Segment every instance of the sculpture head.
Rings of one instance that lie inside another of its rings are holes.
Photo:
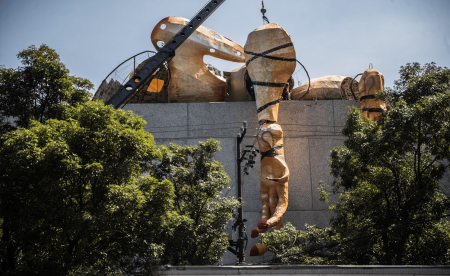
[[[197,29],[180,47],[185,51],[189,51],[189,54],[197,56],[198,55],[204,56],[205,55],[210,55],[217,58],[235,62],[244,62],[244,55],[243,48],[238,44],[219,34],[208,28],[201,25]],[[161,20],[154,28],[151,35],[151,40],[155,48],[158,50],[174,36],[180,30],[189,22],[189,20],[181,17],[170,16]]]
[[[257,105],[258,117],[260,124],[267,122],[276,122],[278,115],[278,103],[281,98],[284,88],[295,69],[296,65],[296,56],[292,41],[288,33],[280,26],[274,23],[270,23],[259,27],[249,34],[244,49],[248,73],[253,83]]]

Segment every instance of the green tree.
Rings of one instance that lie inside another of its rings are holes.
[[[86,79],[70,76],[69,71],[61,61],[59,55],[53,50],[44,44],[37,48],[33,45],[22,51],[17,55],[23,66],[16,69],[8,69],[0,65],[0,135],[17,127],[28,127],[31,120],[36,120],[42,122],[51,118],[60,118],[64,104],[72,105],[87,101],[90,96],[89,90],[93,88],[92,83]]]
[[[64,120],[51,119],[44,124],[32,120],[29,129],[21,129],[7,133],[1,137],[0,160],[0,211],[1,223],[0,257],[3,274],[20,275],[37,272],[42,275],[64,275],[77,272],[97,272],[105,273],[120,269],[124,271],[159,264],[164,247],[163,239],[177,223],[176,214],[172,210],[175,197],[172,183],[166,180],[161,181],[144,174],[153,158],[154,144],[152,136],[143,129],[144,121],[131,113],[105,106],[100,102],[88,102],[65,111]]]
[[[449,197],[443,193],[440,185],[450,185],[444,175],[450,163],[450,69],[438,67],[433,63],[421,67],[417,62],[401,67],[399,80],[395,82],[395,88],[379,93],[378,98],[389,101],[392,107],[387,113],[380,117],[379,123],[374,123],[362,118],[359,110],[353,107],[348,114],[343,133],[348,138],[342,146],[333,149],[331,155],[331,172],[335,179],[332,184],[334,192],[340,194],[340,201],[329,208],[337,214],[331,221],[331,228],[325,229],[321,232],[314,228],[305,232],[291,232],[310,236],[297,244],[299,252],[296,261],[319,256],[318,263],[368,264],[402,264],[429,265],[450,264],[450,222],[444,218],[450,207]],[[264,241],[282,234],[273,233],[263,237]],[[306,247],[305,243],[310,245],[316,243],[320,241],[320,246]],[[285,256],[277,248],[268,248],[279,251],[275,254]]]
[[[222,197],[221,193],[223,189],[228,187],[229,179],[225,172],[221,163],[214,160],[214,153],[220,150],[219,142],[213,139],[209,139],[205,142],[200,142],[198,146],[181,146],[171,143],[169,147],[163,146],[159,148],[159,162],[153,162],[151,170],[154,177],[160,180],[167,179],[173,183],[175,192],[175,211],[183,218],[183,222],[178,225],[171,234],[166,237],[166,246],[163,257],[163,263],[169,263],[175,265],[208,265],[217,264],[228,246],[227,235],[224,230],[227,223],[231,220],[232,214],[238,205],[238,201],[230,197]]]
[[[150,272],[154,266],[164,264],[213,264],[218,262],[227,246],[227,238],[223,230],[238,203],[235,199],[220,196],[222,189],[226,187],[229,180],[221,164],[214,160],[214,153],[220,150],[219,142],[212,139],[194,146],[155,147],[152,135],[143,130],[145,121],[131,113],[109,107],[100,102],[87,102],[88,91],[92,86],[90,81],[70,76],[56,53],[43,44],[38,50],[33,46],[18,54],[25,66],[16,70],[1,68],[0,81],[0,123],[0,271],[1,275],[28,275],[131,274],[137,271]],[[12,118],[16,122],[10,125],[5,119]]]
[[[173,144],[156,149],[151,135],[143,130],[144,121],[131,113],[106,107],[100,102],[88,102],[66,110],[62,120],[51,119],[44,124],[32,121],[29,129],[20,129],[7,133],[1,138],[0,159],[0,257],[2,273],[8,275],[21,275],[34,272],[43,275],[62,275],[82,273],[101,273],[148,271],[159,264],[216,264],[227,247],[227,238],[224,229],[237,205],[236,199],[220,197],[222,189],[227,186],[229,180],[220,163],[214,160],[214,153],[220,149],[219,142],[212,139],[195,146],[180,146]]]
[[[315,265],[317,264],[326,265],[340,264],[338,260],[339,255],[335,247],[335,246],[341,242],[340,236],[335,233],[332,228],[326,228],[322,229],[312,225],[306,225],[306,230],[298,230],[289,222],[287,222],[282,229],[265,234],[262,235],[261,242],[266,245],[269,251],[275,253],[271,263],[278,263],[296,264]]]

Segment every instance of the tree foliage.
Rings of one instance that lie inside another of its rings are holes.
[[[48,119],[61,117],[64,104],[72,105],[87,101],[90,95],[89,90],[93,88],[92,83],[86,79],[76,77],[69,75],[69,71],[61,61],[59,55],[53,50],[44,44],[37,48],[33,45],[20,52],[17,56],[21,61],[22,66],[16,69],[7,69],[0,65],[0,135],[17,127],[28,127],[32,119],[42,122]],[[15,123],[10,123],[12,119]]]
[[[33,120],[29,129],[21,129],[2,135],[0,154],[0,213],[3,221],[0,253],[3,272],[30,273],[37,270],[40,274],[65,275],[76,270],[107,271],[117,265],[127,266],[125,258],[133,261],[143,253],[150,255],[149,260],[155,261],[161,250],[159,238],[162,230],[159,223],[170,209],[174,197],[172,184],[167,181],[160,182],[150,177],[141,176],[144,170],[143,162],[150,162],[154,145],[152,136],[143,130],[144,121],[129,113],[107,107],[99,102],[89,102],[65,111],[64,120],[49,119],[45,125]],[[134,232],[148,235],[145,245]],[[145,206],[150,204],[153,212],[145,211]]]
[[[340,194],[340,201],[329,208],[337,214],[331,221],[331,227],[320,231],[314,228],[294,233],[310,237],[296,243],[298,250],[295,261],[302,262],[309,258],[318,257],[317,263],[368,264],[402,264],[429,265],[450,264],[450,222],[445,218],[450,207],[449,197],[443,193],[440,185],[450,185],[443,176],[448,171],[450,156],[450,69],[438,67],[433,63],[421,67],[417,62],[401,67],[399,80],[395,82],[395,87],[379,93],[379,98],[389,101],[392,107],[387,113],[380,117],[379,123],[374,123],[362,118],[359,110],[353,107],[348,114],[343,133],[348,138],[343,145],[333,149],[331,155],[331,172],[335,179],[332,184],[334,192]],[[284,235],[293,236],[287,229],[282,232],[269,234],[264,241]],[[269,247],[280,258],[284,254],[278,249]],[[315,244],[318,238],[322,244],[318,247],[309,248]]]
[[[213,154],[220,149],[218,141],[211,139],[205,142],[200,142],[199,146],[180,146],[172,143],[169,147],[161,146],[158,152],[160,162],[153,162],[151,170],[157,179],[167,179],[173,183],[176,198],[175,209],[178,214],[184,218],[183,222],[174,229],[173,233],[167,240],[163,263],[170,263],[174,265],[207,265],[216,264],[221,258],[228,245],[227,235],[224,231],[224,227],[231,219],[232,214],[238,205],[237,201],[231,197],[221,197],[221,191],[228,186],[229,179],[224,170],[222,164],[213,159]]]
[[[135,271],[149,271],[157,264],[213,264],[218,262],[226,248],[227,239],[223,229],[230,219],[237,203],[234,199],[220,197],[221,190],[227,186],[228,178],[219,162],[213,160],[214,153],[220,149],[217,140],[202,141],[199,146],[179,146],[174,144],[156,149],[151,135],[143,130],[144,121],[131,113],[106,107],[100,102],[88,102],[66,110],[62,120],[51,119],[44,124],[32,120],[29,129],[21,129],[7,133],[1,138],[0,161],[0,218],[1,222],[0,258],[3,273],[21,275],[35,271],[45,275],[66,275],[72,273],[131,273]]]
[[[275,253],[274,257],[271,261],[272,263],[303,264],[309,265],[322,264],[326,265],[337,264],[335,260],[338,256],[333,246],[337,244],[341,241],[338,235],[330,228],[326,228],[322,229],[312,225],[306,225],[306,230],[298,230],[289,222],[287,222],[282,229],[265,234],[262,234],[261,242],[266,245],[269,251]]]
[[[218,141],[211,139],[196,146],[181,146],[175,145],[156,147],[152,135],[144,130],[145,121],[132,113],[106,106],[101,102],[87,102],[88,91],[92,86],[89,81],[70,76],[56,53],[44,44],[37,50],[33,45],[18,55],[24,66],[15,70],[2,68],[0,74],[0,116],[2,126],[0,140],[0,275],[87,275],[132,274],[136,272],[150,272],[154,266],[165,264],[216,264],[227,247],[226,235],[223,231],[238,203],[235,199],[222,197],[221,192],[227,185],[229,180],[221,164],[214,159],[214,154],[220,149]],[[13,117],[16,125],[7,123],[4,117]]]

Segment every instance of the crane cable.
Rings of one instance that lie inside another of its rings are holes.
[[[268,19],[265,15],[266,11],[268,11],[264,8],[264,4],[262,0],[262,6],[261,10],[263,22],[263,24],[268,24],[270,23]]]

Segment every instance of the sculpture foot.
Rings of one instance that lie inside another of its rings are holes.
[[[267,252],[267,247],[263,244],[256,244],[251,248],[250,255],[251,256],[260,256]]]
[[[251,233],[251,237],[254,238],[258,237],[259,235],[259,233],[264,233],[268,230],[267,229],[263,229],[258,228],[254,229],[253,229]]]

